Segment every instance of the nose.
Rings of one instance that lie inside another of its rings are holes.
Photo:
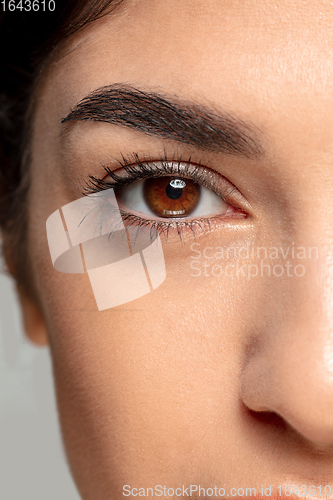
[[[321,264],[320,270],[313,269],[297,281],[285,283],[281,290],[273,296],[266,319],[262,325],[261,331],[256,333],[246,360],[242,377],[241,396],[246,406],[251,410],[257,412],[275,412],[305,439],[321,447],[333,445],[333,272],[326,262]]]

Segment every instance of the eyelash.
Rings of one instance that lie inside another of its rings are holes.
[[[112,188],[116,192],[136,181],[151,178],[156,178],[166,176],[177,176],[190,179],[199,184],[208,188],[218,196],[226,203],[230,204],[227,200],[236,189],[234,186],[229,192],[222,192],[217,185],[217,179],[208,181],[208,168],[199,163],[192,163],[190,158],[185,161],[182,157],[170,159],[166,153],[157,160],[141,160],[138,154],[134,153],[128,157],[122,156],[122,160],[117,160],[118,165],[126,172],[126,176],[121,176],[114,172],[107,165],[102,165],[106,174],[112,179],[112,182],[101,179],[90,175],[82,192],[84,196],[98,193],[104,190]],[[206,229],[211,230],[211,223],[215,221],[228,220],[235,218],[246,218],[246,213],[239,208],[232,205],[238,211],[237,217],[218,215],[193,219],[174,219],[170,222],[143,218],[120,209],[121,216],[126,226],[149,227],[168,237],[171,229],[176,229],[180,240],[182,240],[184,230],[189,230],[196,240],[196,230],[198,229],[205,233]],[[209,171],[217,176],[220,175],[215,172]]]

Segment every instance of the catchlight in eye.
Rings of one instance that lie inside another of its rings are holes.
[[[192,213],[196,207],[199,201],[201,188],[199,184],[188,178],[176,178],[168,176],[153,178],[145,180],[144,187],[144,194],[147,204],[154,214],[160,217],[184,217]]]

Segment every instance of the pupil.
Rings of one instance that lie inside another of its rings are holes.
[[[171,185],[172,184],[167,184],[169,185],[166,188],[166,193],[169,198],[174,200],[179,198],[182,194],[182,188],[176,188]]]

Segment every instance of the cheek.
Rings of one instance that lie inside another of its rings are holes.
[[[44,277],[46,311],[50,332],[51,348],[59,410],[67,451],[74,468],[80,471],[84,463],[103,464],[116,478],[124,474],[137,474],[141,481],[149,473],[149,479],[155,473],[160,478],[157,464],[163,462],[168,470],[177,473],[190,461],[195,472],[197,456],[203,446],[214,451],[216,435],[225,433],[225,421],[233,428],[233,409],[237,403],[244,344],[247,338],[249,325],[255,324],[262,297],[262,281],[211,275],[212,266],[218,262],[206,259],[200,260],[201,276],[190,266],[194,259],[179,247],[175,250],[166,248],[167,278],[158,289],[137,300],[109,310],[98,311],[87,275],[69,275],[53,272]],[[209,268],[204,273],[204,263],[209,262]]]
[[[209,249],[221,246],[222,234],[224,247],[243,244],[252,234],[250,225],[247,232],[228,227],[201,238],[201,259],[192,249],[193,238],[183,243],[171,240],[163,246],[166,269],[166,280],[151,293],[114,308],[98,311],[88,274],[69,274],[57,272],[52,266],[45,233],[45,220],[54,209],[43,199],[47,215],[43,218],[35,210],[31,226],[34,230],[33,267],[49,334],[60,420],[66,449],[73,472],[79,484],[100,480],[101,485],[111,481],[110,488],[123,479],[126,485],[132,476],[147,484],[156,479],[156,485],[167,475],[183,480],[179,475],[191,463],[190,471],[194,474],[213,463],[220,467],[216,442],[227,442],[232,449],[238,441],[234,418],[239,399],[240,380],[247,342],[260,315],[264,293],[270,283],[263,279],[226,273],[226,264],[236,265],[236,257],[231,256],[221,261]],[[214,265],[224,268],[222,275]],[[91,471],[85,478],[88,463]],[[56,206],[63,206],[62,199]]]

